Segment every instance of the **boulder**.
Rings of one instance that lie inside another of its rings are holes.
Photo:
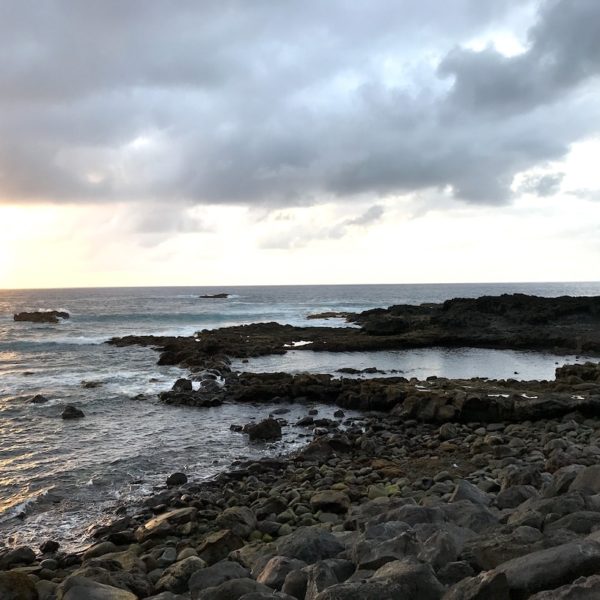
[[[186,523],[195,519],[197,513],[197,509],[193,507],[185,507],[164,513],[153,518],[137,529],[135,534],[138,541],[142,542],[150,538],[165,536],[173,533],[179,525]]]
[[[67,420],[80,419],[85,417],[83,411],[71,405],[66,405],[61,415],[62,419]]]
[[[344,583],[331,586],[321,592],[316,596],[315,600],[420,600],[417,596],[406,593],[406,589],[400,584],[383,580],[369,580],[357,582]]]
[[[0,598],[3,600],[38,600],[38,595],[35,584],[28,576],[23,573],[13,571],[8,572],[0,572]]]
[[[510,594],[506,574],[490,571],[463,580],[450,588],[444,596],[442,600],[510,600]]]
[[[529,597],[529,600],[597,600],[600,596],[600,575],[594,575],[592,576],[579,578],[572,583],[549,591],[540,592]]]
[[[194,596],[194,600],[238,600],[246,594],[257,592],[271,594],[273,590],[264,585],[249,578],[241,578],[229,580],[215,587],[207,588],[199,592]]]
[[[276,556],[269,560],[256,579],[260,583],[277,590],[281,590],[288,574],[293,571],[300,569],[306,566],[305,562],[296,559],[283,556]]]
[[[50,311],[41,311],[24,312],[16,313],[13,317],[14,321],[27,321],[37,323],[47,323],[54,324],[59,323],[59,319],[68,319],[70,316],[68,312],[52,310]]]
[[[550,590],[571,582],[578,577],[592,575],[600,571],[600,543],[592,540],[584,540],[564,544],[535,552],[507,561],[496,568],[496,572],[505,574],[512,597],[525,597],[529,594],[544,590]]]
[[[30,403],[35,404],[43,404],[48,402],[48,398],[40,394],[36,394],[31,398]]]
[[[590,494],[595,494],[600,493],[600,465],[593,465],[580,470],[576,475],[569,488],[569,491],[581,491]]]
[[[166,485],[170,487],[182,485],[188,483],[188,478],[185,474],[180,472],[177,472],[172,474],[168,477],[166,481]]]
[[[250,578],[250,571],[234,561],[223,560],[203,569],[196,571],[191,577],[188,583],[192,599],[195,600],[204,589],[217,587],[228,580]]]
[[[212,565],[224,559],[233,551],[243,546],[244,544],[242,539],[229,529],[224,529],[212,533],[206,536],[198,547],[198,554],[208,565]]]
[[[340,491],[330,490],[325,490],[314,493],[310,499],[311,508],[315,511],[322,510],[320,511],[335,513],[346,513],[350,507],[350,500],[347,494]]]
[[[188,582],[193,574],[207,566],[206,562],[199,557],[191,556],[173,564],[166,569],[161,577],[156,584],[156,590],[160,592],[165,591],[169,591],[175,593],[181,593],[188,590]]]
[[[437,579],[431,567],[427,564],[423,563],[413,557],[409,557],[401,560],[393,561],[386,564],[375,572],[372,579],[383,579],[400,585],[404,589],[404,594],[403,598],[411,597],[420,600],[438,600],[442,595],[444,591],[444,587]]]
[[[30,548],[26,546],[21,546],[8,551],[7,553],[0,557],[0,569],[8,569],[17,565],[29,565],[35,561],[35,552]]]
[[[256,529],[257,523],[257,518],[250,508],[243,506],[236,506],[225,509],[216,519],[216,524],[222,529],[229,529],[237,536],[245,539],[250,533]]]
[[[58,588],[57,595],[57,600],[137,600],[137,596],[129,591],[100,583],[84,577],[79,576],[70,577]]]
[[[335,557],[344,550],[344,546],[331,532],[317,526],[299,528],[292,533],[277,540],[276,545],[278,555],[285,556],[303,561],[308,565],[313,564],[317,561]]]
[[[243,432],[248,434],[251,441],[258,440],[266,440],[264,441],[280,439],[282,435],[281,425],[274,419],[269,418],[257,423],[250,423],[244,426]]]

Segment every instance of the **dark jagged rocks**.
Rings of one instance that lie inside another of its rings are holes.
[[[199,298],[204,299],[226,299],[230,297],[230,294],[226,293],[218,293],[216,294],[212,294],[200,295]]]
[[[14,321],[25,321],[37,323],[47,323],[54,324],[59,323],[61,319],[69,319],[70,317],[69,313],[62,311],[57,311],[53,310],[51,311],[42,311],[24,312],[16,313],[13,317]]]

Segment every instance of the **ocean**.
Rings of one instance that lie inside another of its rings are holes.
[[[43,290],[0,290],[0,545],[38,544],[49,538],[61,541],[65,549],[79,549],[89,543],[88,527],[112,519],[124,506],[141,501],[175,471],[185,471],[193,482],[204,480],[229,467],[233,461],[286,453],[306,442],[305,435],[292,427],[285,428],[283,440],[274,444],[249,444],[246,436],[231,432],[228,426],[266,417],[275,406],[240,406],[228,404],[208,409],[165,406],[156,397],[187,372],[175,367],[156,366],[158,355],[150,348],[116,348],[103,343],[111,337],[131,334],[190,335],[196,331],[244,323],[272,321],[297,325],[347,326],[339,320],[305,320],[309,314],[330,311],[357,311],[403,303],[441,302],[449,298],[520,292],[545,296],[574,295],[600,295],[600,283],[564,283],[296,286],[127,288]],[[421,378],[429,376],[552,379],[556,364],[587,358],[528,352],[435,348],[423,350],[373,353],[317,353],[292,350],[283,356],[258,358],[238,367],[255,371],[332,372],[342,367],[375,367]],[[54,326],[13,321],[13,312],[39,309],[62,309],[72,317]],[[65,404],[72,404],[84,410],[86,419],[65,422],[59,417]],[[294,406],[286,417],[291,424],[306,412],[306,407]],[[200,299],[200,294],[231,293],[229,299]],[[45,405],[28,402],[37,393],[50,399]],[[330,416],[335,407],[316,406],[322,416]],[[90,381],[98,387],[83,387]]]

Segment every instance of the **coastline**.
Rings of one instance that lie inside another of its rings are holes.
[[[234,403],[279,398],[280,403],[317,400],[367,412],[340,429],[338,420],[309,415],[304,425],[314,429],[314,440],[300,452],[281,459],[264,459],[221,474],[212,482],[174,486],[150,498],[133,516],[125,516],[96,532],[97,543],[83,554],[65,555],[53,544],[46,544],[42,555],[21,547],[0,555],[0,585],[20,586],[30,598],[73,600],[95,593],[111,598],[201,599],[270,597],[327,600],[404,597],[413,598],[527,598],[562,585],[600,589],[600,538],[593,532],[600,524],[600,502],[597,498],[597,466],[600,460],[600,365],[575,365],[558,369],[555,382],[541,382],[384,378],[354,380],[317,376],[237,374],[228,369],[228,356],[278,352],[308,332],[267,324],[207,332],[192,338],[148,338],[123,341],[160,347],[159,363],[185,365],[204,390],[174,389],[162,399],[167,403],[187,403],[199,407],[226,394]],[[320,341],[328,345],[327,332],[319,331]],[[584,583],[573,583],[578,576],[589,577]]]

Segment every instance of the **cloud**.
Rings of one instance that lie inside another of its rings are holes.
[[[164,3],[158,0],[106,0],[102,2],[7,0],[0,5],[0,35],[4,43],[0,66],[0,202],[139,203],[168,206],[173,213],[194,205],[235,204],[273,208],[312,205],[333,200],[360,203],[368,195],[371,203],[416,191],[450,189],[456,199],[476,204],[498,205],[511,201],[514,175],[562,159],[574,142],[600,129],[600,109],[597,104],[600,41],[594,27],[600,17],[600,4],[593,0],[531,2],[464,0],[441,4],[436,0],[358,3],[309,1],[302,3],[230,0],[225,10],[217,1]],[[507,30],[528,31],[524,52],[509,58],[491,46],[477,52],[468,48],[469,40]]]
[[[386,210],[380,205],[373,205],[356,217],[333,220],[327,224],[321,224],[320,220],[314,217],[307,220],[291,221],[287,226],[281,227],[277,213],[272,220],[277,230],[266,235],[259,242],[259,247],[263,249],[287,249],[304,247],[315,241],[326,240],[337,240],[346,236],[354,228],[368,228],[380,220]]]
[[[560,189],[561,184],[564,177],[564,173],[549,173],[551,174],[537,175],[531,175],[524,179],[524,180],[519,187],[519,191],[523,193],[531,193],[541,197],[551,196],[557,193]]]

